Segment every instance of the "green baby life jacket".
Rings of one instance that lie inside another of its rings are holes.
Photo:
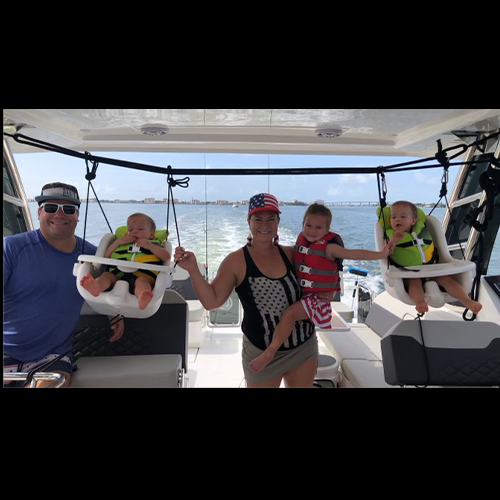
[[[426,216],[422,209],[417,207],[418,213],[418,218],[410,233],[405,233],[404,237],[397,243],[393,254],[389,258],[390,262],[394,264],[398,267],[414,266],[437,263],[438,259],[438,255],[430,233],[425,224],[426,220]],[[382,220],[382,209],[378,206],[377,213],[379,221],[385,231],[390,241],[396,232],[390,227],[391,207],[384,207]]]
[[[137,262],[151,264],[161,264],[161,260],[149,250],[140,247],[136,247],[134,243],[128,243],[123,245],[118,246],[111,255],[110,258],[113,259]],[[169,234],[167,230],[157,230],[155,233],[155,239],[149,241],[160,246],[162,246]],[[159,273],[156,271],[140,269],[132,273],[136,276],[147,276],[155,278]],[[123,236],[127,231],[127,226],[121,226],[114,232],[117,239]],[[120,278],[126,273],[115,267],[111,267],[107,270]]]

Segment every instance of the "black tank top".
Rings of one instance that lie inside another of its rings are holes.
[[[301,298],[302,292],[291,264],[282,248],[278,246],[280,254],[286,265],[287,272],[284,277],[275,279],[267,277],[260,272],[253,260],[246,246],[243,248],[247,269],[243,282],[235,289],[243,306],[244,314],[242,325],[242,331],[255,346],[264,350],[270,345],[276,327],[280,320],[282,312]],[[305,343],[315,332],[314,325],[308,320],[296,322],[292,333],[279,350],[287,350],[295,348]]]

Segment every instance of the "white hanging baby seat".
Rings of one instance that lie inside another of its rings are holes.
[[[405,289],[403,279],[420,278],[430,278],[451,275],[466,291],[470,291],[472,287],[473,277],[476,268],[475,264],[469,261],[455,259],[450,254],[443,229],[439,220],[433,216],[426,216],[422,210],[418,208],[419,220],[423,222],[429,231],[439,256],[439,263],[398,267],[388,263],[388,258],[380,261],[381,272],[387,292],[393,297],[409,305],[416,305]],[[429,306],[440,309],[446,303],[457,302],[456,298],[440,290],[437,282],[431,280],[424,283],[425,299]],[[375,223],[375,242],[377,250],[381,250],[385,243],[385,228],[390,228],[390,207],[385,207],[383,211],[385,224],[379,208],[377,212],[380,220]]]
[[[128,318],[146,318],[155,314],[161,305],[164,294],[166,288],[170,288],[173,280],[172,276],[175,270],[170,264],[170,260],[159,265],[105,258],[106,249],[119,237],[123,235],[125,227],[121,227],[116,230],[115,234],[111,233],[105,234],[101,240],[95,255],[80,255],[72,273],[76,276],[76,283],[79,292],[93,310],[100,314],[114,316],[120,314]],[[132,273],[140,269],[158,272],[153,291],[153,298],[145,309],[139,309],[138,299],[134,294],[130,293],[128,281],[120,280],[116,282],[112,290],[102,292],[96,298],[80,285],[80,281],[88,273],[97,278],[105,269],[102,265],[116,267],[121,271],[128,273]],[[163,243],[163,247],[172,255],[172,244],[166,240],[167,236],[167,230],[160,230],[155,232],[155,239]]]

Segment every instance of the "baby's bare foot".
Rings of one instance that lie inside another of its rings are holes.
[[[464,302],[464,306],[474,313],[474,314],[478,314],[482,308],[484,306],[478,302],[471,299],[465,303]]]
[[[421,314],[428,312],[429,308],[427,303],[424,301],[416,303],[416,310]]]
[[[153,295],[152,291],[146,290],[145,290],[138,296],[138,300],[139,308],[141,310],[145,309],[151,301],[153,297]]]
[[[99,296],[101,291],[99,285],[92,275],[88,273],[81,279],[80,284],[83,288],[87,290],[89,293],[95,297]]]

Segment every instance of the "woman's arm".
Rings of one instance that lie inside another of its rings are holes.
[[[182,247],[177,247],[174,255],[174,259],[180,267],[189,272],[195,292],[200,301],[207,310],[211,310],[219,308],[226,302],[233,290],[237,285],[237,274],[236,270],[240,266],[241,258],[238,254],[239,251],[234,252],[226,257],[219,268],[216,278],[211,283],[207,282],[201,273],[195,256],[193,252],[187,251]]]

